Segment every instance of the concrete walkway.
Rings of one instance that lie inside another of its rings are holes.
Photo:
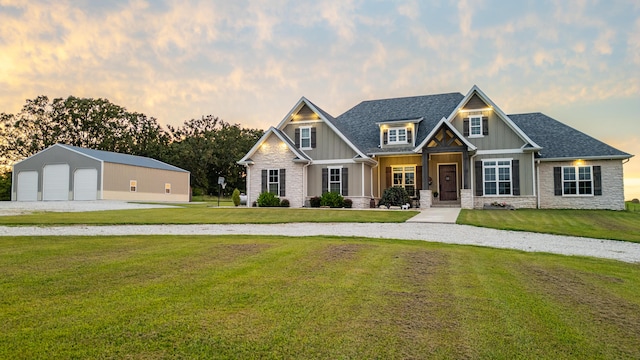
[[[430,208],[421,210],[419,214],[413,217],[406,221],[410,223],[434,223],[451,224],[455,224],[458,216],[461,210],[460,208]]]

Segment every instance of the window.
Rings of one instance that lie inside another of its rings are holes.
[[[130,180],[130,192],[137,192],[137,181],[135,180]]]
[[[394,143],[398,144],[399,143],[406,143],[408,142],[407,137],[407,129],[405,128],[390,128],[388,131],[388,143],[392,144]]]
[[[511,175],[512,171],[511,164],[512,164],[511,160],[492,160],[488,161],[483,161],[484,195],[512,195],[512,182]]]
[[[171,194],[171,184],[169,183],[165,183],[165,194]]]
[[[301,127],[300,130],[300,148],[303,149],[307,150],[312,148],[311,139],[311,127]]]
[[[399,186],[405,188],[409,196],[412,197],[416,195],[415,178],[415,166],[393,166],[392,169],[392,186]]]
[[[341,176],[342,168],[337,167],[331,168],[330,166],[329,171],[329,178],[328,191],[333,192],[335,192],[341,194],[342,190],[342,178]]]
[[[574,167],[562,167],[563,191],[563,195],[593,195],[593,183],[592,166],[576,166]]]
[[[280,184],[279,183],[279,170],[275,169],[270,169],[272,170],[268,170],[268,182],[267,187],[268,191],[276,195],[278,197],[280,193],[279,188]]]
[[[470,116],[469,119],[469,135],[472,136],[481,136],[483,135],[482,128],[482,116]]]

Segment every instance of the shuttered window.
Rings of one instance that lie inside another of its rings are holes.
[[[510,159],[508,160],[487,160],[483,161],[483,187],[485,196],[498,195],[512,195],[512,163]]]
[[[593,183],[592,166],[572,166],[570,167],[563,167],[562,170],[563,195],[593,195]]]

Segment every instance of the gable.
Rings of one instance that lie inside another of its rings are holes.
[[[322,121],[309,122],[292,120],[284,128],[282,132],[286,134],[295,144],[299,144],[299,140],[296,140],[296,136],[300,136],[300,128],[311,128],[314,134],[315,148],[301,150],[309,157],[314,160],[341,159],[350,159],[358,155],[329,125]]]
[[[465,121],[474,116],[482,116],[482,125],[488,134],[476,137],[470,136],[466,136],[469,142],[481,150],[512,149],[518,149],[526,145],[525,141],[492,110],[485,110],[481,111],[461,111],[454,117],[451,123],[461,134],[465,135]]]
[[[473,95],[466,103],[462,108],[463,110],[467,110],[486,109],[491,107],[479,97],[477,93],[474,93]]]
[[[320,116],[313,111],[307,104],[304,104],[298,111],[292,114],[291,119],[292,122],[296,122],[308,120],[320,120]]]

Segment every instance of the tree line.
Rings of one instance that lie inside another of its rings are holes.
[[[191,184],[194,194],[207,194],[218,195],[219,188],[217,182],[219,176],[225,177],[227,184],[224,195],[236,189],[246,189],[246,176],[244,167],[236,163],[255,143],[264,134],[261,129],[242,128],[239,124],[230,124],[212,115],[184,121],[183,125],[162,127],[155,118],[141,113],[128,111],[123,107],[112,103],[106,99],[80,98],[72,96],[50,100],[47,96],[39,96],[34,99],[28,99],[20,111],[15,114],[0,113],[0,200],[10,200],[10,165],[57,143],[108,151],[150,157],[187,170],[191,172]]]

